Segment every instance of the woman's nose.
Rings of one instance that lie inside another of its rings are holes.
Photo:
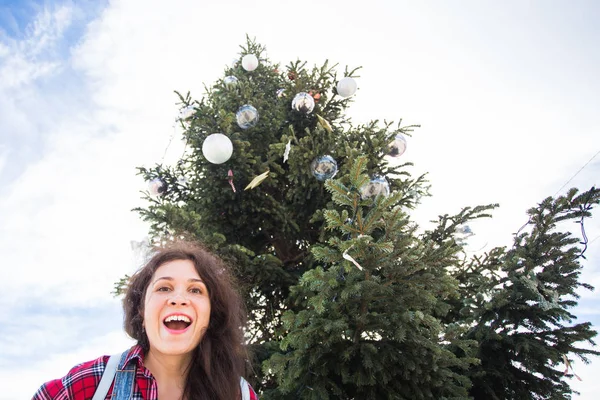
[[[185,297],[180,293],[174,293],[172,297],[171,295],[170,302],[170,304],[173,305],[187,305],[188,303],[188,301],[186,297]]]

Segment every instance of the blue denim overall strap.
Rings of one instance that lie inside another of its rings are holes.
[[[114,400],[129,400],[133,398],[136,370],[136,364],[134,360],[132,360],[126,365],[124,364],[130,351],[125,351],[122,355],[116,372],[114,384],[111,399]]]

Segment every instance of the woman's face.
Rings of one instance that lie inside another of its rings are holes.
[[[155,272],[147,289],[144,302],[144,320],[143,324],[149,340],[150,351],[170,355],[186,355],[191,353],[199,344],[209,324],[211,307],[207,288],[195,268],[193,263],[188,260],[174,260],[161,265]]]

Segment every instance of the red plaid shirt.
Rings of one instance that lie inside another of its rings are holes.
[[[32,400],[88,400],[92,398],[101,379],[102,375],[109,360],[109,356],[103,356],[97,359],[80,364],[71,369],[65,377],[47,382],[41,386],[34,396]],[[141,347],[137,345],[131,348],[126,360],[126,364],[134,358],[137,365],[135,384],[132,399],[139,400],[157,400],[158,396],[157,384],[150,372],[143,364],[143,353]],[[258,400],[257,395],[250,386],[250,400]],[[112,385],[106,397],[106,399],[110,399],[112,394]]]

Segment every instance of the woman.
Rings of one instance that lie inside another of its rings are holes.
[[[227,269],[220,259],[197,245],[187,242],[177,242],[157,249],[150,261],[132,276],[123,301],[125,331],[138,342],[121,356],[115,379],[108,377],[110,387],[104,399],[185,400],[207,399],[238,400],[242,398],[258,399],[256,395],[241,377],[245,363],[242,328],[244,321],[244,310],[239,296],[234,289]],[[32,400],[75,400],[92,399],[109,361],[109,355],[75,366],[64,378],[44,383]]]

